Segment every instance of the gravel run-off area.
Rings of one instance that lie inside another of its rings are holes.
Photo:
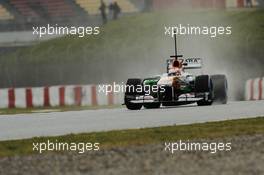
[[[172,154],[165,150],[164,143],[139,146],[133,146],[122,148],[101,149],[100,151],[81,154],[71,152],[63,153],[53,153],[39,154],[24,156],[4,157],[0,158],[0,174],[6,175],[13,174],[77,174],[105,175],[109,174],[116,175],[145,174],[143,175],[184,174],[188,175],[191,174],[212,175],[216,174],[235,175],[260,175],[264,174],[264,134],[259,135],[243,136],[237,136],[228,138],[213,140],[206,140],[190,141],[193,142],[225,142],[223,143],[232,142],[232,147],[231,151],[221,151],[214,154],[204,151],[195,151],[189,152],[177,151]]]

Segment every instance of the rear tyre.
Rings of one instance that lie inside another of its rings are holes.
[[[211,78],[213,83],[214,95],[214,100],[215,102],[219,102],[221,104],[226,104],[228,100],[228,86],[227,79],[225,75],[212,75]]]
[[[161,104],[162,103],[150,103],[142,105],[145,107],[143,108],[150,109],[155,109],[160,108]]]
[[[124,101],[127,108],[127,109],[132,110],[140,110],[142,108],[142,104],[135,103],[131,103],[131,99],[135,99],[137,95],[142,95],[136,91],[137,87],[142,85],[142,80],[140,79],[128,79],[126,85],[127,85],[126,88],[125,97]]]
[[[196,77],[195,82],[195,92],[198,93],[209,93],[208,98],[206,99],[201,100],[197,102],[198,106],[207,106],[212,105],[213,101],[213,84],[211,78],[210,79],[209,75],[203,75]]]

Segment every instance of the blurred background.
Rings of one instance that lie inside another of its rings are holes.
[[[118,0],[114,1],[109,0],[0,0],[0,88],[11,87],[27,87],[74,84],[93,84],[119,82],[126,81],[127,78],[138,77],[146,77],[166,72],[165,60],[172,54],[174,49],[172,38],[164,35],[164,26],[173,26],[179,24],[203,26],[232,26],[232,35],[213,38],[206,36],[179,36],[179,52],[186,57],[200,57],[204,59],[204,68],[201,72],[210,74],[223,73],[228,75],[231,99],[242,100],[244,84],[247,79],[264,75],[264,32],[264,0]],[[48,26],[46,24],[62,26],[100,26],[101,35],[80,37],[76,36],[65,36],[51,35],[40,38],[36,35],[32,35],[33,26]]]

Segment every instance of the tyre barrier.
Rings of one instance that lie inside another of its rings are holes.
[[[0,108],[22,108],[45,107],[68,106],[93,106],[114,105],[123,104],[123,93],[118,93],[110,92],[106,94],[99,92],[99,85],[71,85],[69,86],[55,86],[45,87],[23,88],[12,88],[0,89]]]
[[[264,78],[262,77],[263,78],[258,78],[247,80],[245,88],[245,100],[249,101],[250,100],[264,100]]]

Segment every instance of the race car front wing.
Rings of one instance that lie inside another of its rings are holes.
[[[167,101],[159,100],[159,97],[156,98],[151,95],[147,95],[131,96],[130,99],[127,95],[126,99],[127,98],[131,100],[129,101],[132,103],[138,103],[142,104],[147,103],[167,102],[195,102],[205,99],[203,100],[208,100],[209,98],[210,93],[206,93],[208,92],[204,93],[195,93],[197,94],[191,93],[183,94],[169,101]]]

